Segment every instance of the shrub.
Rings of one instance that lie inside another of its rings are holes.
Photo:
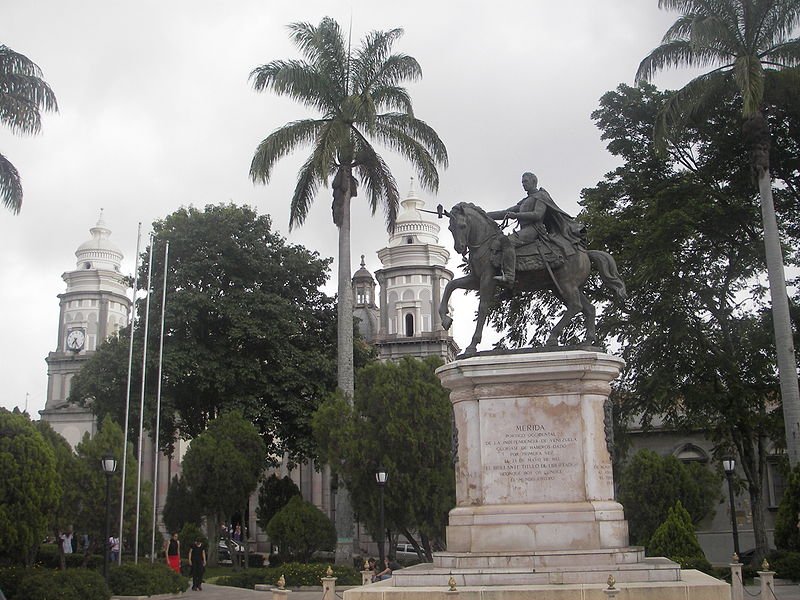
[[[310,502],[304,501],[300,496],[294,496],[270,521],[267,527],[267,532],[271,540],[280,547],[282,554],[303,562],[307,562],[316,550],[333,550],[336,543],[336,533],[335,528],[329,518]]]
[[[83,567],[91,569],[102,569],[104,556],[100,554],[91,554],[87,557],[82,553],[72,553],[64,555],[65,561],[65,565],[67,569]],[[57,544],[43,544],[39,547],[34,564],[50,569],[56,569],[60,568],[60,556],[59,549]]]
[[[775,522],[774,539],[777,549],[792,552],[800,552],[800,531],[797,526],[800,515],[800,464],[792,470],[777,513]]]
[[[685,464],[673,456],[662,457],[650,450],[638,451],[624,468],[620,478],[619,499],[623,506],[629,524],[631,543],[638,545],[649,546],[649,540],[658,526],[666,520],[670,508],[679,500],[690,515],[692,523],[696,524],[712,513],[720,498],[721,475],[703,465],[696,463]]]
[[[101,574],[97,571],[85,569],[74,569],[62,571],[57,571],[41,569],[21,580],[14,599],[19,600],[52,600],[56,598],[60,600],[110,600],[111,594]]]
[[[257,522],[262,529],[266,529],[269,522],[275,514],[285,506],[293,497],[302,495],[299,488],[288,476],[284,476],[282,479],[273,473],[263,481],[259,491],[258,504],[256,508]]]
[[[248,589],[253,589],[256,584],[275,584],[281,575],[285,577],[287,587],[311,586],[316,587],[321,586],[320,579],[325,576],[328,564],[321,564],[286,563],[278,567],[253,570],[217,578],[215,584]],[[352,568],[335,565],[331,565],[333,572],[333,576],[337,578],[337,586],[348,585],[361,585],[361,576],[359,572]]]
[[[248,553],[248,568],[263,568],[266,561],[266,555],[259,553]]]
[[[176,593],[185,591],[187,587],[187,582],[185,578],[175,572],[165,564],[158,563],[154,564],[128,564],[112,567],[109,573],[109,582],[112,592],[116,595],[136,596],[141,595],[148,596],[157,594]]]
[[[651,556],[665,556],[679,563],[682,568],[695,569],[707,572],[711,570],[711,566],[705,557],[699,543],[689,514],[678,500],[669,511],[666,521],[659,526],[653,534],[647,549],[647,554]]]
[[[31,574],[31,570],[21,566],[11,566],[0,569],[0,590],[2,590],[8,600],[13,600],[17,595],[17,590],[22,580]]]
[[[198,538],[202,540],[204,548],[208,548],[208,540],[199,527],[193,523],[187,522],[180,531],[179,536],[180,545],[183,557],[185,558],[188,554],[190,548]]]
[[[800,552],[774,552],[769,555],[768,559],[771,569],[775,571],[778,578],[787,579],[794,581],[800,580]]]

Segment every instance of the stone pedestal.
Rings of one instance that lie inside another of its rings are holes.
[[[610,574],[619,583],[621,598],[730,600],[729,585],[695,571],[681,572],[678,564],[663,558],[645,558],[643,548],[628,545],[628,530],[622,506],[615,501],[611,462],[606,436],[606,404],[611,385],[625,362],[601,351],[560,349],[556,351],[482,354],[447,364],[436,371],[445,387],[450,389],[457,431],[456,506],[449,514],[446,552],[434,553],[434,563],[396,571],[390,581],[378,588],[374,584],[346,592],[345,599],[389,598],[432,597],[431,593],[445,594],[445,584],[452,575],[460,596],[504,599],[535,590],[549,598],[606,598],[604,591]]]

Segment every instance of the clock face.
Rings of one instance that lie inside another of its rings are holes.
[[[85,334],[83,330],[79,329],[75,329],[70,331],[67,336],[66,345],[69,350],[77,351],[83,348],[85,341]]]

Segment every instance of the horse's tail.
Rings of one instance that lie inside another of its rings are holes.
[[[626,300],[627,296],[625,285],[619,275],[617,267],[614,258],[606,252],[597,250],[588,250],[587,253],[592,263],[596,266],[605,285],[611,288],[619,299]]]

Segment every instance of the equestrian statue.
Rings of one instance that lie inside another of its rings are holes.
[[[498,286],[506,287],[511,295],[521,291],[552,290],[567,308],[549,334],[545,345],[556,346],[565,328],[579,312],[583,312],[587,346],[596,344],[595,309],[582,290],[589,276],[592,264],[596,266],[603,282],[621,299],[626,299],[625,285],[619,276],[614,258],[606,252],[586,249],[585,229],[557,206],[546,190],[537,187],[538,181],[533,173],[527,172],[522,177],[522,185],[528,195],[515,205],[505,210],[488,212],[470,203],[458,203],[448,212],[439,206],[439,215],[449,217],[455,250],[467,259],[470,274],[450,281],[446,286],[438,309],[444,330],[450,329],[453,320],[447,313],[450,296],[455,289],[476,290],[480,296],[475,331],[464,356],[475,354],[481,339],[488,312]],[[503,233],[503,228],[514,219],[519,228],[508,236]]]

